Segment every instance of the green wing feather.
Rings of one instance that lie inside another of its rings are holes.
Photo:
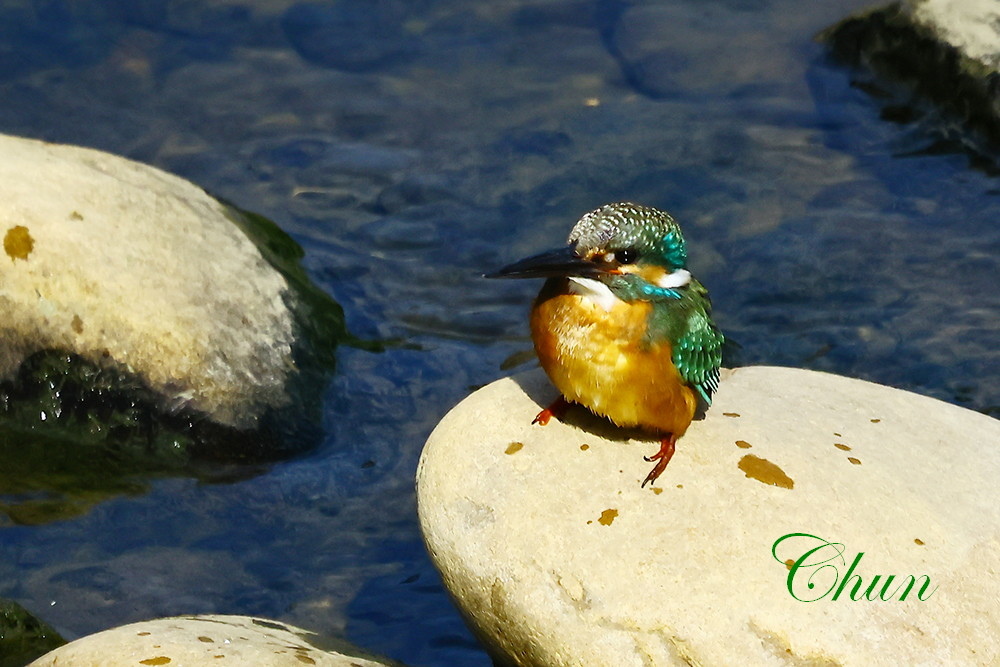
[[[676,292],[677,296],[658,295],[648,299],[654,306],[650,317],[646,337],[648,343],[667,338],[672,347],[672,360],[684,380],[695,389],[706,405],[711,405],[713,393],[718,389],[724,336],[711,319],[711,305],[706,288],[693,278],[687,287]]]
[[[672,359],[681,375],[698,393],[707,405],[711,405],[713,393],[718,389],[724,337],[704,310],[697,309],[690,314],[686,330],[679,338],[673,349]]]

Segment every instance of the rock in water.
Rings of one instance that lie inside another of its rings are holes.
[[[308,375],[332,370],[335,344],[347,338],[341,308],[309,281],[299,263],[301,248],[271,222],[216,200],[195,185],[154,168],[99,151],[0,135],[0,431],[29,433],[34,446],[0,447],[0,461],[43,446],[38,441],[68,435],[69,441],[141,442],[133,449],[142,456],[185,458],[191,448],[210,458],[250,460],[301,446],[272,437],[268,445],[247,436],[278,412],[297,412],[287,423],[304,423],[320,392],[302,387]],[[183,443],[195,431],[194,447]],[[0,492],[6,490],[0,473]]]
[[[919,664],[996,664],[1000,659],[1000,580],[990,574],[1000,569],[1000,421],[943,402],[875,384],[812,371],[749,366],[725,373],[707,419],[693,423],[654,489],[639,487],[650,466],[641,458],[658,450],[655,439],[621,430],[575,406],[561,422],[531,426],[532,417],[556,395],[540,370],[495,382],[466,398],[439,423],[425,446],[417,474],[420,523],[429,552],[463,615],[500,664],[530,665]]]
[[[369,654],[343,642],[319,637],[314,633],[286,624],[265,619],[239,616],[203,615],[160,619],[125,625],[84,637],[51,652],[31,663],[32,667],[71,665],[78,667],[122,667],[138,665],[206,665],[215,664],[264,665],[272,667],[315,665],[323,667],[384,667],[398,664]]]
[[[938,141],[955,143],[954,123],[959,122],[965,131],[960,140],[963,145],[995,156],[1000,148],[1000,99],[997,82],[1000,71],[1000,4],[993,0],[904,0],[862,12],[846,19],[818,35],[839,59],[875,78],[875,84],[865,81],[865,87],[878,89],[885,117],[913,121],[912,116],[927,116]],[[928,113],[919,107],[933,105],[934,113]]]

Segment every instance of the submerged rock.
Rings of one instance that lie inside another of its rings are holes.
[[[405,26],[406,3],[382,0],[368,3],[300,3],[289,8],[282,18],[282,24],[289,42],[304,59],[321,65],[351,72],[365,72],[411,60],[419,51],[419,41]]]
[[[420,523],[429,553],[466,619],[500,665],[655,665],[801,663],[818,664],[992,664],[1000,659],[1000,582],[989,574],[1000,568],[1000,504],[995,482],[1000,474],[1000,421],[929,398],[875,384],[812,371],[767,367],[749,367],[725,372],[713,407],[678,443],[674,458],[653,489],[640,487],[658,443],[640,433],[618,429],[575,406],[562,421],[534,427],[530,420],[555,394],[540,370],[497,381],[469,396],[442,420],[426,443],[417,474]]]
[[[31,663],[32,667],[71,665],[82,667],[109,667],[141,665],[196,665],[213,664],[266,665],[274,667],[312,665],[331,667],[380,667],[397,664],[371,655],[344,642],[320,638],[315,633],[283,623],[254,617],[206,615],[168,618],[129,624],[84,637],[51,652]]]
[[[944,118],[933,123],[940,140],[969,144],[983,152],[996,153],[1000,146],[1000,4],[993,0],[902,0],[848,18],[820,34],[820,39],[829,45],[834,55],[850,65],[875,76],[874,83],[865,82],[867,87],[875,87],[886,106],[885,117],[909,121],[924,112],[919,107],[929,105]],[[969,131],[966,137],[952,137],[955,131],[948,126],[958,121]]]
[[[106,479],[130,472],[182,468],[193,459],[248,463],[273,459],[304,448],[316,440],[319,386],[333,367],[335,346],[348,338],[340,307],[310,282],[299,264],[303,250],[270,221],[216,200],[195,185],[154,168],[99,151],[0,135],[0,315],[0,486],[0,493],[28,493],[47,487],[46,475],[60,483],[81,466],[90,466]]]

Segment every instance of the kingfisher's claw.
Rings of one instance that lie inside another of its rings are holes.
[[[532,422],[533,425],[536,424],[543,426],[547,425],[552,418],[560,419],[567,409],[569,404],[561,395],[546,408],[540,411],[535,417]]]
[[[643,456],[647,462],[657,461],[654,467],[642,482],[641,487],[645,487],[646,484],[654,482],[662,473],[671,459],[675,451],[676,436],[671,435],[661,439],[661,446],[659,451],[650,457]]]

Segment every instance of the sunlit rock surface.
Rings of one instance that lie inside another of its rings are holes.
[[[915,22],[925,27],[932,32],[943,42],[950,44],[963,56],[992,71],[1000,69],[1000,5],[994,0],[907,0]]]
[[[314,633],[283,623],[253,617],[205,615],[201,616],[167,618],[130,624],[84,637],[42,656],[32,663],[32,667],[71,665],[82,667],[130,667],[136,665],[199,665],[218,664],[286,666],[318,665],[328,667],[373,667],[398,664],[376,658],[343,643],[320,639]]]
[[[556,395],[540,370],[500,380],[472,394],[443,419],[428,440],[417,472],[420,521],[427,547],[448,588],[473,629],[502,664],[534,665],[913,664],[991,664],[1000,660],[1000,558],[1000,504],[995,480],[1000,478],[1000,421],[943,402],[879,385],[818,372],[772,367],[748,367],[725,372],[713,409],[678,442],[676,455],[653,489],[640,487],[658,443],[638,433],[622,431],[578,408],[544,427],[530,425],[534,415]],[[794,532],[816,536],[791,538],[774,544]]]
[[[996,81],[1000,60],[1000,4],[994,0],[904,0],[872,9],[849,18],[820,34],[839,58],[874,75],[879,97],[892,99],[884,115],[895,120],[911,120],[914,113],[920,116],[920,101],[931,103],[951,121],[958,120],[979,136],[965,138],[966,143],[985,141],[994,153],[1000,146],[1000,103]],[[940,128],[939,132],[945,140],[954,140],[955,129]],[[900,104],[912,108],[905,110],[895,107]],[[916,100],[905,99],[909,95],[916,95]],[[944,125],[932,118],[932,123]]]

